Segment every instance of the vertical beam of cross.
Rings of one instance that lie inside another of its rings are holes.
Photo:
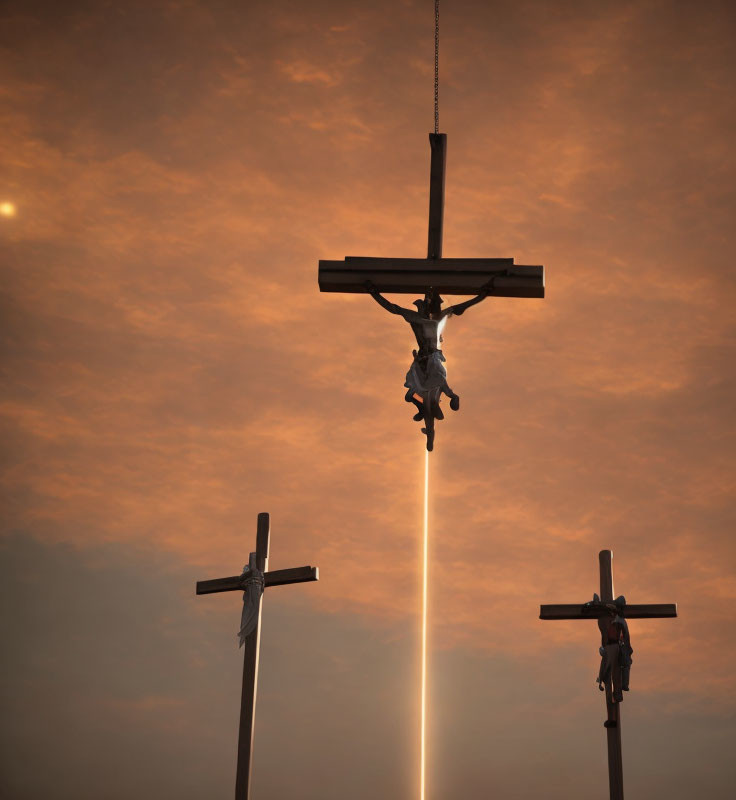
[[[235,796],[236,800],[246,800],[250,795],[252,758],[260,643],[262,594],[258,599],[257,622],[254,629],[245,639],[239,730]],[[270,542],[270,516],[266,513],[258,514],[256,542],[256,567],[263,573],[267,573]]]
[[[252,763],[260,641],[262,592],[254,598],[257,607],[253,610],[256,620],[252,629],[245,637],[236,777],[235,800],[249,800],[251,792]],[[242,575],[197,582],[196,594],[206,594],[228,591],[244,591],[247,587],[247,581],[255,576],[263,579],[263,588],[319,580],[318,568],[309,566],[278,570],[268,572],[268,564],[270,541],[270,517],[268,513],[262,513],[257,516],[256,551],[252,555],[257,572],[244,571]]]
[[[442,259],[443,222],[444,212],[445,172],[447,141],[447,135],[440,133],[430,133],[429,138],[431,149],[430,188],[428,239],[428,250],[427,259],[433,260]]]
[[[606,631],[611,615],[611,608],[615,606],[615,613],[627,619],[646,618],[677,618],[677,604],[628,604],[621,597],[618,604],[614,599],[614,589],[612,567],[612,550],[602,550],[599,554],[600,602],[593,602],[582,604],[549,604],[540,606],[540,620],[597,619],[601,632]],[[623,772],[621,738],[621,725],[620,702],[614,702],[612,687],[612,674],[608,675],[605,686],[607,717],[606,721],[609,777],[609,792],[611,800],[623,800]]]
[[[609,791],[611,800],[623,800],[623,775],[620,704],[613,701],[611,681],[606,681],[605,691],[607,712],[607,739],[609,782]],[[604,550],[599,552],[600,595],[602,603],[614,603],[614,592],[612,568],[612,550]]]

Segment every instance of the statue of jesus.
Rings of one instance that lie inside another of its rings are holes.
[[[415,300],[416,311],[392,303],[380,294],[370,281],[366,282],[366,289],[380,305],[391,313],[401,316],[409,323],[417,341],[418,349],[413,351],[413,361],[407,373],[404,386],[408,389],[404,399],[417,405],[417,412],[413,417],[416,422],[424,420],[425,426],[421,431],[427,435],[427,450],[433,450],[434,419],[443,419],[444,415],[440,406],[441,393],[450,398],[450,409],[459,410],[460,397],[448,386],[445,358],[442,352],[443,332],[448,319],[462,314],[470,307],[484,300],[493,287],[493,278],[477,296],[467,301],[442,309],[442,299],[437,293],[428,292],[424,300]]]
[[[598,618],[598,625],[601,632],[601,646],[599,650],[601,661],[597,682],[600,690],[604,692],[606,683],[610,682],[612,689],[612,699],[615,704],[623,701],[623,691],[629,691],[629,680],[633,649],[631,648],[629,631],[627,622],[624,616],[625,598],[621,595],[612,603],[606,603],[607,615]]]

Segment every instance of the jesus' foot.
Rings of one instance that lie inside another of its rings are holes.
[[[426,435],[427,439],[426,448],[430,453],[433,449],[434,435],[434,430],[430,430],[429,433],[426,427],[421,429],[421,432]]]

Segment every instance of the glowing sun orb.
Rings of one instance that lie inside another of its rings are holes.
[[[16,206],[11,202],[5,201],[0,203],[0,215],[7,217],[14,217],[16,214]]]

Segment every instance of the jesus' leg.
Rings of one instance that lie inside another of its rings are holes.
[[[613,702],[621,702],[623,698],[622,691],[622,675],[621,666],[619,658],[619,644],[605,644],[606,676],[612,682],[613,696]]]
[[[441,408],[440,403],[440,397],[438,393],[435,401],[433,405],[433,410],[435,419],[440,420],[444,420],[444,414]]]
[[[450,408],[455,411],[459,410],[460,399],[458,395],[453,392],[446,382],[445,382],[441,390],[444,394],[450,398]]]
[[[413,417],[413,421],[421,421],[424,417],[424,410],[423,403],[419,400],[418,400],[415,392],[413,389],[409,389],[405,395],[405,401],[408,402],[414,403],[417,408],[417,413]]]
[[[432,402],[431,393],[427,393],[425,396],[425,401],[424,416],[425,426],[420,430],[427,436],[427,450],[431,452],[433,450],[434,436],[434,422],[435,418],[434,413],[434,405]]]
[[[601,660],[597,680],[599,691],[605,691],[606,680],[610,671],[610,666],[606,651],[602,646],[600,649]]]
[[[612,666],[613,702],[623,702],[622,685],[622,668],[618,659],[618,655],[617,653],[615,662]]]

